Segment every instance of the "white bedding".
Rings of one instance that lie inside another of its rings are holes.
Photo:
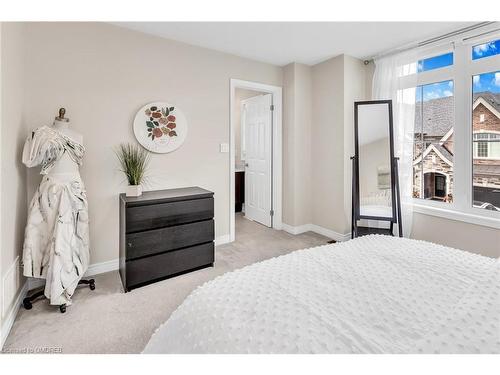
[[[164,324],[154,333],[143,353],[442,353],[500,353],[500,264],[497,260],[425,242],[384,236],[367,236],[342,243],[302,250],[252,265],[216,278],[193,291]]]

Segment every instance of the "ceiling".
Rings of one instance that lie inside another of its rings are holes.
[[[471,25],[476,22],[286,22],[282,23],[278,22],[121,22],[113,24],[146,33],[259,61],[281,66],[294,62],[312,65],[341,54],[347,54],[362,59],[367,59],[379,53],[410,43],[420,41]]]

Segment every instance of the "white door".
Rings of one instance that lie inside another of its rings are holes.
[[[245,216],[251,220],[256,221],[269,227],[272,226],[271,210],[272,168],[272,113],[271,109],[272,101],[272,94],[266,94],[245,100],[245,109],[244,113],[245,119]]]

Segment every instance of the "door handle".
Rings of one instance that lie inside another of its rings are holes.
[[[245,163],[245,167],[249,167],[249,164],[247,163]]]

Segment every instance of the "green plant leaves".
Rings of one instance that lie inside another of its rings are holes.
[[[150,155],[148,151],[138,145],[128,143],[124,143],[119,145],[119,146],[115,153],[121,165],[121,169],[125,174],[130,185],[138,185],[142,183],[145,177],[145,173],[149,162]],[[154,137],[153,133],[148,133],[148,136]]]
[[[151,121],[146,121],[146,125],[150,128],[154,128],[154,123]]]

